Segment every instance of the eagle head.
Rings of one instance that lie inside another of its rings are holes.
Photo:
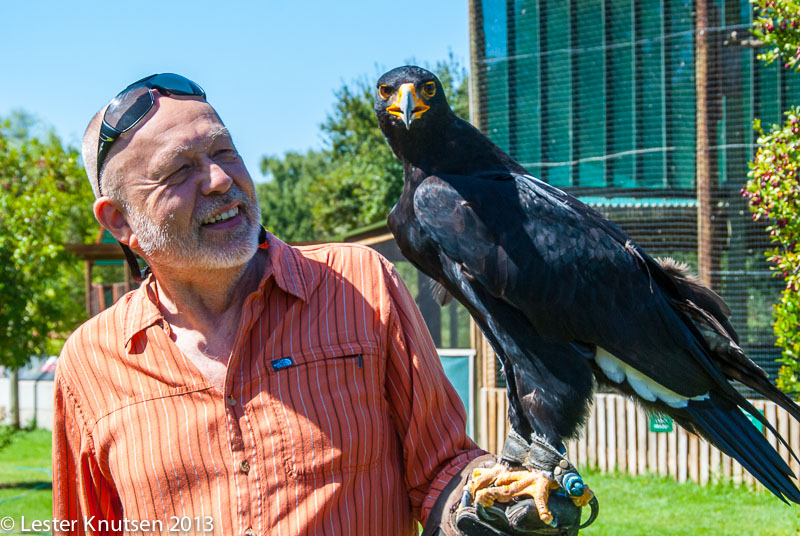
[[[415,160],[415,155],[439,151],[435,148],[440,142],[440,137],[455,117],[449,105],[441,82],[433,73],[420,67],[407,65],[390,70],[381,76],[376,84],[374,109],[381,130],[395,154],[402,160],[410,159]]]
[[[402,66],[391,70],[382,75],[376,84],[375,104],[374,108],[382,129],[386,135],[388,129],[395,129],[399,128],[410,130],[450,110],[441,82],[431,71],[415,66]]]

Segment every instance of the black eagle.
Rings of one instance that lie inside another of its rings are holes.
[[[800,501],[790,468],[746,417],[742,409],[759,420],[785,444],[776,431],[730,383],[735,379],[780,405],[800,421],[799,408],[769,381],[765,372],[744,354],[729,320],[730,308],[717,294],[695,281],[678,262],[653,259],[616,225],[574,197],[534,177],[475,128],[452,113],[439,79],[431,72],[413,65],[387,71],[377,82],[375,110],[381,130],[404,168],[405,188],[387,220],[402,253],[467,308],[502,361],[507,380],[510,425],[530,449],[529,461],[541,457],[543,443],[563,453],[565,440],[577,435],[588,414],[594,381],[633,397],[649,409],[668,414],[689,431],[699,434],[737,460],[768,489],[783,500]]]

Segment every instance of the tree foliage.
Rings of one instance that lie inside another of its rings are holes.
[[[0,123],[0,255],[0,365],[15,367],[23,365],[32,355],[56,352],[59,346],[59,334],[69,331],[83,318],[83,282],[80,264],[65,252],[64,243],[81,242],[96,228],[91,211],[92,193],[75,149],[64,146],[54,134],[35,136],[32,129],[34,122],[29,116],[18,113]]]
[[[272,177],[269,182],[256,184],[263,223],[271,230],[288,240],[310,240],[314,235],[314,229],[312,211],[312,202],[309,196],[309,191],[314,178],[325,173],[327,169],[327,160],[321,152],[310,151],[305,154],[293,152],[286,153],[283,157],[263,157],[261,163],[261,172]]]
[[[270,175],[271,181],[257,185],[264,225],[284,240],[297,241],[321,239],[384,220],[399,196],[403,185],[402,166],[390,150],[378,127],[373,110],[374,80],[363,77],[336,90],[334,107],[320,127],[325,141],[324,149],[301,154],[290,152],[281,157],[267,156],[262,159],[261,171]],[[456,113],[466,118],[468,114],[467,81],[466,72],[453,57],[436,64],[432,69],[440,78]]]
[[[743,196],[748,199],[753,220],[765,222],[773,246],[765,253],[776,277],[782,278],[785,284],[778,302],[774,307],[776,344],[782,349],[781,366],[777,385],[787,393],[800,394],[800,217],[800,183],[797,178],[800,171],[800,110],[794,107],[785,113],[785,123],[772,126],[768,132],[764,131],[758,119],[754,126],[759,133],[757,153],[750,164],[749,179],[742,191]],[[768,63],[781,59],[785,69],[799,69],[800,47],[800,8],[792,2],[781,0],[757,0],[758,16],[754,22],[753,33],[769,48],[757,57]]]

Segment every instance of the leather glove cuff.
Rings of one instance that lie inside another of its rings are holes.
[[[441,492],[428,517],[423,531],[422,536],[432,536],[436,535],[449,536],[461,536],[461,532],[456,528],[455,515],[463,493],[463,489],[475,468],[491,467],[497,464],[498,458],[491,454],[486,454],[473,460],[461,470],[459,474],[453,478]]]

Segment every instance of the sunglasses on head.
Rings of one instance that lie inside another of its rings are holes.
[[[206,94],[199,85],[184,77],[173,73],[163,73],[148,76],[131,84],[114,97],[106,109],[100,129],[96,168],[97,172],[98,193],[102,196],[101,173],[104,162],[113,143],[125,132],[137,125],[147,114],[153,106],[155,101],[153,90],[157,90],[164,95],[198,96],[205,100]],[[130,267],[133,280],[138,283],[142,282],[150,267],[142,275],[138,262],[131,249],[124,244],[120,244]]]
[[[137,125],[147,114],[154,105],[155,100],[152,90],[156,90],[165,95],[198,96],[205,100],[206,96],[204,91],[199,85],[184,77],[173,73],[162,73],[148,76],[131,84],[113,98],[104,114],[99,135],[96,167],[97,171],[98,193],[102,196],[101,173],[104,161],[112,145],[120,135]]]

